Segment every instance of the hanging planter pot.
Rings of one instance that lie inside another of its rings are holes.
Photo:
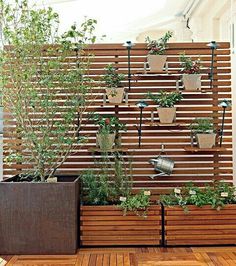
[[[185,90],[200,90],[201,88],[201,74],[183,74],[182,79]]]
[[[165,55],[158,55],[148,54],[147,56],[147,60],[149,65],[150,71],[154,71],[152,72],[159,71],[163,71],[163,69],[165,65],[167,58],[167,56]]]
[[[115,139],[115,133],[98,133],[96,137],[97,139],[97,144],[101,150],[111,150],[113,148]]]
[[[214,133],[202,134],[198,133],[197,135],[196,133],[196,137],[199,149],[200,148],[211,148],[215,145],[216,139],[216,134]]]
[[[174,122],[176,117],[176,107],[169,107],[165,108],[163,107],[158,107],[157,109],[160,121],[160,123],[165,124],[170,124]]]
[[[3,114],[4,114],[3,110],[3,106],[0,106],[0,134],[4,133],[3,132]]]
[[[115,87],[117,88],[113,87],[115,88],[106,88],[106,93],[109,103],[118,104],[122,103],[124,96],[124,88],[122,87]]]

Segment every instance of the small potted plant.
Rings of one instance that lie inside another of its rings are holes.
[[[124,130],[126,129],[124,124],[120,122],[118,118],[110,115],[102,116],[98,114],[94,114],[92,117],[93,121],[94,121],[95,125],[99,125],[99,129],[97,135],[96,134],[97,144],[101,150],[111,150],[113,147],[115,143],[115,139],[116,135],[120,130]]]
[[[165,55],[164,54],[167,47],[167,43],[172,36],[173,36],[173,32],[169,31],[167,31],[164,36],[157,40],[151,40],[150,37],[147,37],[145,41],[147,42],[147,47],[149,50],[149,52],[147,58],[150,69],[150,71],[162,71],[167,59],[167,56]]]
[[[192,133],[196,138],[198,145],[199,148],[212,148],[215,144],[216,139],[216,135],[214,132],[214,127],[212,121],[212,119],[208,118],[197,118],[190,124],[189,128],[190,128]]]
[[[180,54],[180,63],[182,68],[181,72],[183,73],[182,77],[184,88],[187,90],[200,90],[201,88],[201,76],[200,72],[201,68],[200,60],[194,60],[194,61],[189,57],[188,57],[183,53],[184,54]]]
[[[107,86],[106,90],[106,94],[110,103],[117,104],[118,104],[122,103],[124,96],[124,87],[122,87],[121,81],[124,80],[124,76],[123,74],[119,74],[115,68],[110,64],[105,67],[105,74],[103,77],[103,81],[104,81],[106,86]]]
[[[159,91],[161,92],[155,95],[150,92],[148,92],[148,98],[149,98],[155,102],[159,107],[157,107],[157,109],[160,121],[163,124],[169,124],[173,123],[176,117],[176,107],[173,106],[183,98],[181,93],[177,92],[173,92],[169,93],[163,91]]]

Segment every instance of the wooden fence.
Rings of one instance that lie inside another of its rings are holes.
[[[168,73],[158,74],[144,74],[144,63],[146,59],[147,52],[145,44],[136,44],[131,51],[131,89],[128,91],[128,81],[124,83],[128,97],[128,104],[123,104],[119,106],[115,106],[108,103],[104,104],[104,88],[101,88],[101,82],[95,83],[94,92],[97,96],[88,111],[95,111],[102,114],[116,114],[127,126],[128,130],[122,134],[122,147],[129,151],[124,154],[124,158],[133,158],[134,187],[151,189],[154,194],[164,192],[170,188],[177,186],[189,181],[193,181],[201,185],[214,179],[222,179],[232,182],[232,120],[231,109],[226,111],[225,129],[223,143],[224,150],[216,151],[211,150],[194,152],[184,150],[186,146],[190,147],[190,133],[188,126],[195,117],[213,117],[215,125],[220,129],[222,118],[222,108],[217,105],[222,100],[231,98],[230,50],[228,43],[221,43],[215,54],[214,61],[214,77],[213,86],[211,90],[209,76],[211,61],[211,50],[203,43],[170,43],[166,53],[168,57]],[[142,146],[138,148],[138,134],[136,126],[139,122],[139,109],[135,104],[138,100],[145,99],[148,91],[155,93],[161,90],[170,91],[176,91],[176,82],[180,81],[180,73],[179,54],[183,52],[194,59],[200,58],[203,67],[202,86],[202,91],[189,91],[183,90],[181,82],[179,88],[182,92],[183,99],[177,106],[177,115],[176,122],[179,126],[150,126],[151,118],[151,112],[154,111],[154,120],[158,121],[156,107],[151,100],[146,100],[150,105],[143,110],[144,120],[142,135]],[[120,44],[96,44],[89,47],[93,57],[89,75],[98,81],[104,73],[104,67],[108,64],[112,64],[127,76],[128,66],[127,49]],[[81,133],[89,135],[89,140],[82,150],[73,153],[59,170],[64,174],[78,174],[84,169],[92,167],[94,159],[100,156],[99,154],[92,154],[90,149],[96,146],[96,135],[97,127],[88,121],[83,127]],[[160,152],[162,143],[165,145],[166,156],[174,160],[175,164],[174,170],[171,176],[161,176],[151,180],[149,176],[156,173],[153,167],[148,160],[157,157]],[[22,166],[4,164],[4,177],[18,173]],[[4,137],[4,143],[7,144],[9,140],[9,131],[14,131],[14,126],[9,122],[5,124]],[[75,58],[73,51],[68,59],[68,68]]]

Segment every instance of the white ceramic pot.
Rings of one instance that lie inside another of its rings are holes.
[[[106,88],[106,94],[108,98],[108,100],[109,102],[114,104],[118,104],[122,103],[124,96],[124,88],[120,87],[116,88]]]
[[[165,65],[167,58],[167,56],[165,55],[156,55],[148,54],[147,59],[149,65],[150,71],[154,71],[152,72],[159,71],[163,71],[163,69]]]
[[[183,83],[185,90],[201,90],[201,74],[183,74],[182,78],[183,82]]]
[[[167,108],[159,107],[157,108],[159,119],[160,119],[160,123],[165,124],[170,124],[174,122],[176,117],[176,107]]]
[[[101,150],[111,150],[113,147],[115,139],[115,133],[111,133],[103,134],[98,133],[96,136],[97,142],[98,145]]]
[[[211,148],[215,145],[216,139],[216,135],[215,133],[211,133],[207,134],[205,133],[201,134],[200,133],[196,134],[196,137],[199,149],[200,148]]]

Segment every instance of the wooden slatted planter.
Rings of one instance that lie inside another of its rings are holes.
[[[147,212],[147,218],[138,216],[134,213],[129,212],[126,216],[123,215],[123,211],[116,206],[81,206],[80,221],[80,242],[81,246],[102,246],[135,245],[160,245],[161,237],[161,207],[157,205],[152,205]]]
[[[219,211],[211,208],[211,206],[205,206],[201,208],[194,206],[188,206],[189,212],[185,214],[181,207],[165,207],[165,242],[168,246],[181,245],[227,245],[236,244],[236,205],[228,205]]]

